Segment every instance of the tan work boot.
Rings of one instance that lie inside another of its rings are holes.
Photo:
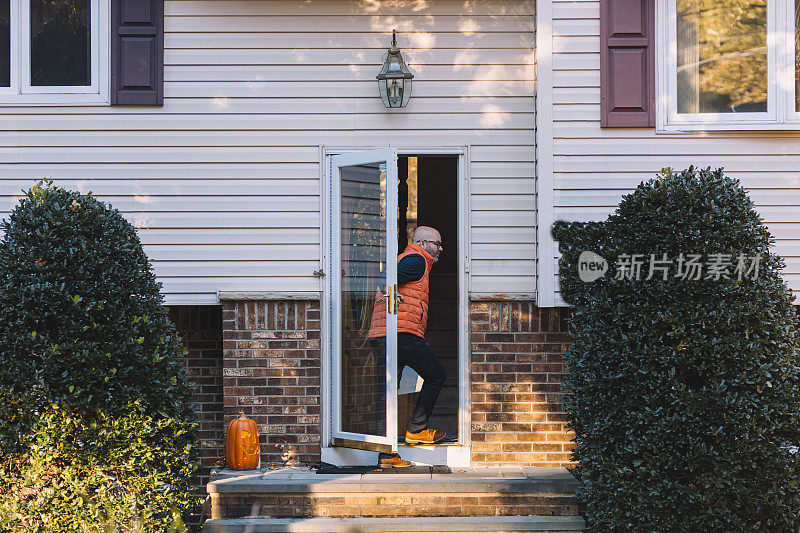
[[[405,439],[406,443],[411,444],[433,444],[440,441],[445,437],[446,433],[444,430],[425,429],[417,433],[406,432]]]
[[[395,454],[395,455],[389,458],[380,458],[378,462],[378,467],[407,467],[411,466],[411,462],[402,459],[399,454]]]

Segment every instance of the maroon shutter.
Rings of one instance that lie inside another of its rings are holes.
[[[163,57],[164,41],[163,0],[112,0],[112,18],[111,105],[163,105]]]
[[[655,101],[655,0],[600,0],[601,78],[601,127],[651,127],[655,125],[654,105]]]

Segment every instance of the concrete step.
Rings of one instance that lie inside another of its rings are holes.
[[[501,533],[520,532],[544,532],[551,533],[583,531],[585,527],[584,520],[577,516],[495,516],[491,517],[403,517],[381,518],[301,518],[221,519],[205,521],[202,533],[448,533],[487,532]]]
[[[388,469],[384,472],[320,474],[310,468],[290,467],[239,472],[223,471],[216,473],[207,487],[211,500],[211,519],[293,519],[344,518],[363,519],[401,517],[413,520],[440,518],[464,519],[482,517],[577,517],[578,503],[575,494],[576,480],[565,468],[534,468],[517,466],[502,468],[453,468],[451,473],[401,473],[399,469]]]
[[[534,493],[539,492],[573,494],[578,482],[566,468],[523,467],[451,467],[451,473],[402,473],[402,469],[386,469],[386,473],[380,472],[361,474],[342,473],[338,474],[317,473],[314,469],[302,467],[264,468],[245,471],[237,471],[225,469],[213,473],[207,488],[208,494],[301,493],[353,493],[364,492],[379,493],[418,492],[425,493],[476,492],[501,493]]]

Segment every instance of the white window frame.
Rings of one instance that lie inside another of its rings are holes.
[[[677,0],[657,0],[656,61],[656,131],[664,133],[687,131],[754,130],[800,130],[800,113],[794,111],[795,90],[794,85],[794,0],[767,0],[767,113],[677,113]]]
[[[11,0],[11,32],[10,36],[11,52],[10,87],[0,87],[0,106],[43,105],[108,105],[110,100],[110,0],[90,0],[91,46],[91,84],[87,86],[30,86],[30,0]]]

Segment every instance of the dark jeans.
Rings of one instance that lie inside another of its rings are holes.
[[[398,381],[405,366],[409,366],[424,380],[421,390],[417,395],[407,430],[412,433],[417,433],[427,428],[429,418],[432,413],[447,374],[441,363],[427,342],[422,338],[409,333],[402,332],[398,334]],[[385,349],[385,337],[369,340],[375,349]],[[392,458],[393,454],[380,452],[379,458]]]

